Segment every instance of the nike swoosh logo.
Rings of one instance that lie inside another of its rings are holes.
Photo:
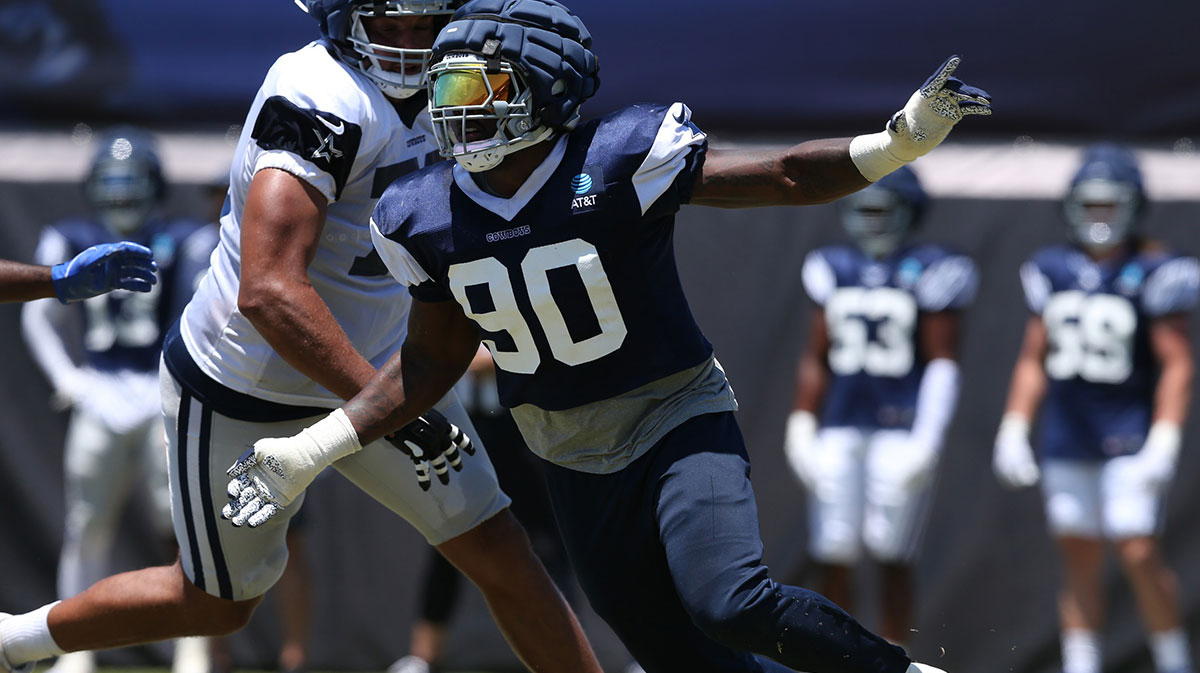
[[[316,115],[317,120],[319,121],[332,131],[336,135],[342,135],[345,129],[344,122],[340,121],[336,126],[331,123],[319,115]]]

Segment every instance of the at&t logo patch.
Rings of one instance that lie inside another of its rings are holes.
[[[585,167],[584,171],[571,178],[569,185],[572,192],[571,210],[573,214],[593,210],[599,206],[604,184],[602,174],[598,167]]]

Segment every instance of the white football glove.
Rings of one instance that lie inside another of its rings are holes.
[[[796,410],[789,415],[786,432],[784,449],[787,460],[794,473],[806,487],[812,490],[816,490],[816,468],[815,470],[817,423],[816,418],[810,411]]]
[[[235,526],[246,524],[256,527],[264,523],[297,498],[322,470],[337,460],[362,449],[356,431],[343,411],[338,409],[293,437],[260,439],[226,471],[231,478],[227,490],[230,499],[220,514]]]
[[[993,456],[993,471],[1002,484],[1010,488],[1022,488],[1035,485],[1040,480],[1040,471],[1029,441],[1029,420],[1020,414],[1010,413],[1003,417],[996,439]]]
[[[872,182],[927,153],[943,141],[954,125],[967,115],[991,115],[991,97],[986,91],[966,84],[952,75],[962,60],[956,55],[946,60],[921,88],[914,92],[903,109],[894,114],[882,132],[854,137],[850,146],[851,157],[863,176]]]
[[[1142,447],[1137,453],[1112,459],[1109,464],[1124,463],[1123,467],[1119,468],[1124,474],[1133,476],[1155,490],[1162,489],[1169,482],[1175,471],[1181,443],[1181,430],[1177,424],[1167,421],[1158,421],[1153,424]]]
[[[65,372],[58,380],[54,381],[54,391],[51,397],[50,406],[55,411],[66,411],[73,408],[86,398],[87,391],[92,388],[92,371],[83,367]]]
[[[870,490],[883,502],[898,504],[907,501],[929,483],[933,476],[939,454],[939,447],[906,430],[879,430],[872,434],[867,455],[867,476]]]

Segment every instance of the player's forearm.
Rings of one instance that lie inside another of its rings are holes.
[[[1013,373],[1013,377],[1005,410],[1005,414],[1018,414],[1027,419],[1033,418],[1044,394],[1046,385],[1045,373],[1040,358],[1036,359],[1022,356],[1018,361]]]
[[[308,284],[278,282],[270,284],[258,284],[248,289],[244,287],[239,297],[239,309],[280,356],[299,371],[343,399],[351,399],[375,375],[375,369],[355,348],[314,288]]]
[[[807,411],[817,415],[828,384],[829,374],[822,357],[811,353],[806,353],[802,358],[797,373],[797,386],[792,410]]]
[[[69,379],[76,374],[77,366],[70,356],[61,332],[56,325],[60,322],[61,312],[69,308],[56,301],[48,300],[39,300],[26,304],[23,308],[21,318],[21,327],[26,344],[45,375],[57,391],[65,390],[69,385]]]
[[[1190,402],[1194,373],[1194,363],[1191,357],[1180,357],[1164,364],[1160,375],[1155,394],[1153,420],[1170,422],[1181,427],[1185,421]]]
[[[722,151],[711,150],[704,166],[700,182],[694,190],[691,202],[700,205],[729,208],[820,204],[830,202],[864,187],[869,183],[852,161],[849,151],[850,138],[809,141],[786,149]]]
[[[343,408],[363,445],[390,434],[408,424],[427,411],[450,391],[465,370],[465,362],[461,368],[452,363],[440,362],[429,354],[406,344],[399,352],[392,356],[368,383]]]
[[[53,284],[51,267],[27,264],[5,260],[0,260],[0,302],[27,301],[42,298],[51,298],[56,296]]]

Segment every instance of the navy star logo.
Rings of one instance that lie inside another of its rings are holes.
[[[331,162],[335,158],[340,158],[344,153],[333,146],[335,134],[331,133],[323,138],[320,133],[314,130],[320,143],[319,147],[312,153],[311,159],[324,158],[327,162]]]

